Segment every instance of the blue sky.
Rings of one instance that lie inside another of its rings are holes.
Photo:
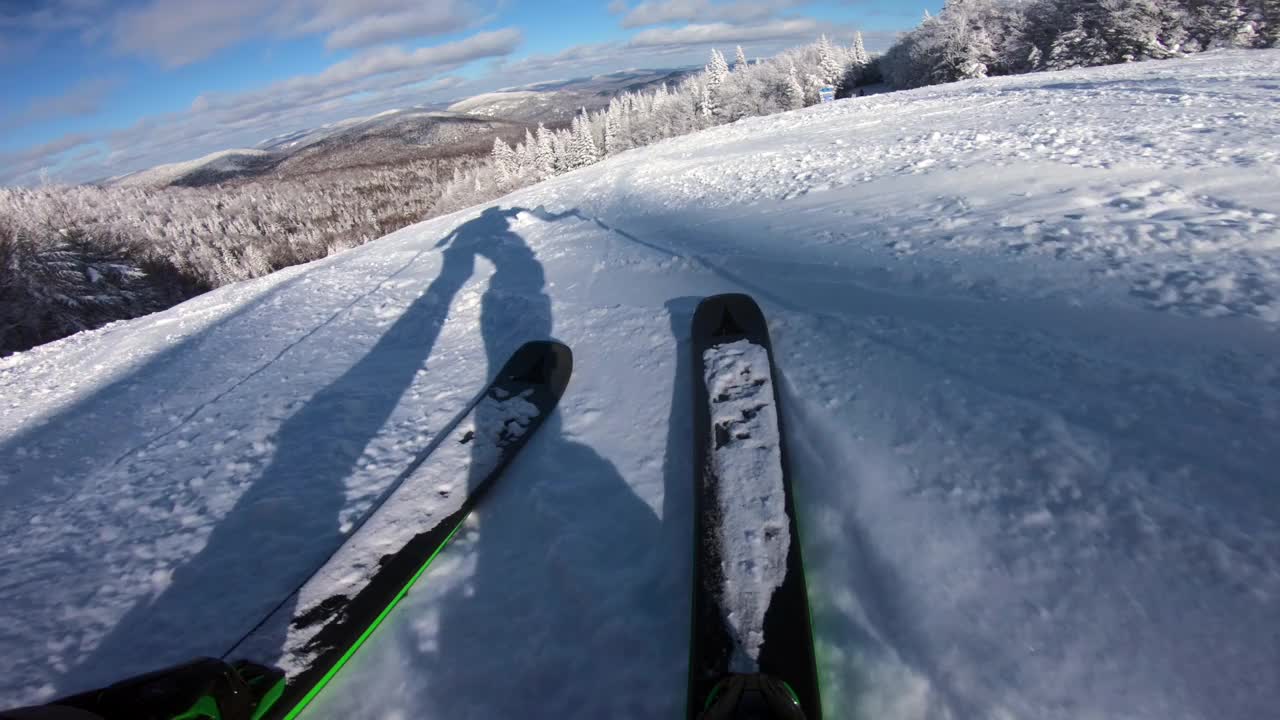
[[[895,33],[913,26],[925,10],[937,11],[942,0],[829,0],[823,3],[792,0],[563,0],[553,3],[510,0],[57,0],[0,0],[0,184],[91,180],[236,147],[250,147],[269,137],[337,120],[410,105],[440,103],[499,88],[636,67],[674,67],[703,63],[712,46],[728,51],[740,43],[750,56],[765,56],[824,34],[846,43],[860,29],[871,51],[885,49]]]

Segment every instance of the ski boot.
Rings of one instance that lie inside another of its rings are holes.
[[[712,688],[703,711],[699,716],[699,720],[804,720],[804,714],[798,699],[785,682],[763,674],[732,674],[723,678]]]
[[[268,711],[284,689],[284,675],[281,671],[245,661],[230,664],[211,658],[203,658],[180,665],[128,679],[103,688],[56,700],[46,705],[0,712],[0,720],[258,720]]]

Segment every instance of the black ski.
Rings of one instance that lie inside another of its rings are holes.
[[[530,342],[516,351],[466,415],[318,571],[295,594],[295,601],[284,606],[225,655],[283,669],[287,681],[282,695],[262,717],[271,720],[294,718],[341,668],[405,594],[450,539],[509,462],[555,408],[573,372],[571,349],[556,341]],[[342,592],[325,596],[339,578]],[[387,544],[400,549],[385,555]]]
[[[757,304],[747,295],[733,294],[705,298],[696,310],[692,327],[696,463],[694,584],[687,712],[688,720],[749,717],[821,719],[821,711],[808,602],[788,466],[779,417],[771,345],[766,322]]]

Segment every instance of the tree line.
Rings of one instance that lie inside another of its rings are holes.
[[[1168,58],[1220,48],[1275,47],[1280,36],[1280,0],[947,0],[938,16],[926,15],[918,27],[901,37],[877,62],[884,78],[896,88],[907,88],[984,77]]]

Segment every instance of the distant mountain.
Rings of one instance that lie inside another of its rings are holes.
[[[276,154],[257,149],[230,149],[212,153],[194,160],[161,165],[145,170],[109,179],[103,184],[121,186],[151,186],[212,184],[228,179],[267,172],[277,164],[280,158]]]
[[[606,106],[612,98],[626,92],[639,92],[653,89],[664,83],[673,86],[700,68],[650,69],[626,70],[602,75],[539,83],[482,94],[449,105],[448,111],[534,123],[541,122],[550,124],[569,120],[584,107],[591,110]]]
[[[107,180],[106,185],[161,187],[166,186],[201,186],[272,174],[281,177],[294,177],[311,173],[359,166],[382,165],[439,156],[488,152],[496,135],[509,139],[521,137],[527,125],[502,119],[418,108],[390,110],[376,115],[349,119],[268,139],[255,148],[222,150],[194,160],[163,165]]]
[[[521,139],[526,128],[541,121],[550,125],[569,121],[581,108],[594,109],[606,106],[619,93],[647,91],[665,83],[673,86],[697,69],[629,69],[602,75],[544,82],[478,95],[451,104],[446,111],[422,106],[385,111],[371,116],[356,117],[272,137],[251,148],[222,150],[191,161],[163,165],[104,181],[106,185],[147,186],[201,186],[266,175],[290,177],[360,166],[374,166],[434,157],[488,152],[496,136],[510,141]]]
[[[290,176],[356,166],[379,165],[439,156],[490,151],[495,135],[510,139],[522,136],[527,124],[503,119],[419,108],[409,108],[389,111],[365,118],[346,120],[329,127],[294,134],[286,140],[274,139],[262,145],[285,156],[274,171],[279,175]]]

